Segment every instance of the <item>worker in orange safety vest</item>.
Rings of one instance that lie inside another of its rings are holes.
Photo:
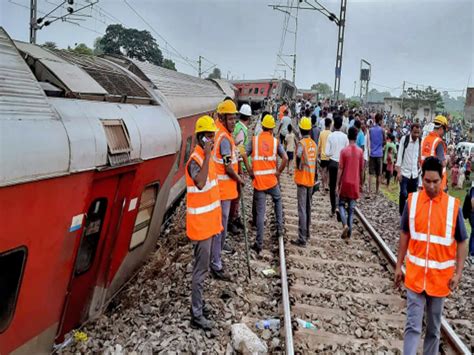
[[[246,147],[246,154],[252,157],[251,163],[252,165],[249,174],[253,178],[254,194],[254,198],[256,205],[256,222],[257,232],[256,241],[251,248],[259,255],[263,247],[263,238],[265,214],[266,196],[268,193],[272,197],[277,225],[276,237],[281,236],[283,227],[281,194],[278,180],[280,175],[284,170],[288,161],[287,155],[283,147],[273,135],[273,130],[276,126],[274,117],[268,114],[262,119],[262,126],[263,132],[258,135],[253,137]],[[283,160],[277,168],[277,155]]]
[[[297,186],[298,215],[299,221],[298,236],[298,240],[292,240],[291,243],[305,248],[307,242],[310,237],[311,215],[311,211],[313,188],[315,184],[316,169],[317,147],[316,143],[310,137],[310,132],[312,128],[312,121],[307,117],[303,117],[300,121],[299,126],[302,139],[299,141],[296,153],[296,165],[295,169],[294,180]]]
[[[439,349],[441,318],[445,298],[457,287],[461,277],[465,259],[467,255],[467,235],[459,200],[449,195],[441,189],[443,164],[437,157],[427,157],[422,166],[422,176],[423,190],[410,194],[401,219],[401,232],[399,244],[399,251],[394,280],[397,288],[403,279],[402,264],[405,259],[406,265],[405,285],[407,289],[407,318],[404,336],[404,355],[415,355],[421,335],[424,312],[426,306],[427,318],[424,345],[424,354],[438,354]]]
[[[214,326],[212,322],[205,317],[206,310],[203,300],[203,288],[210,264],[212,242],[222,230],[221,205],[216,169],[211,156],[214,143],[214,136],[217,128],[213,119],[207,115],[197,119],[195,130],[197,144],[186,165],[185,176],[187,189],[186,202],[186,231],[188,238],[194,243],[194,259],[192,281],[191,312],[191,325],[208,330]]]
[[[446,192],[448,187],[447,182],[447,175],[446,171],[447,159],[446,160],[447,148],[446,144],[443,140],[443,136],[446,134],[448,127],[448,121],[446,117],[442,115],[435,116],[434,122],[434,127],[433,131],[428,134],[422,141],[421,146],[421,163],[428,157],[432,156],[436,156],[443,163],[443,168],[442,189]]]
[[[232,248],[225,242],[231,203],[232,200],[238,197],[238,193],[237,184],[244,185],[244,180],[238,175],[238,158],[236,148],[232,134],[235,124],[237,109],[235,104],[232,100],[228,99],[223,101],[219,104],[217,109],[218,119],[216,122],[217,130],[215,138],[215,144],[213,152],[213,158],[216,168],[220,194],[222,211],[222,221],[223,229],[220,235],[215,238],[212,246],[213,254],[211,261],[211,273],[214,278],[226,281],[230,281],[230,276],[224,271],[221,259],[221,252],[233,253]]]

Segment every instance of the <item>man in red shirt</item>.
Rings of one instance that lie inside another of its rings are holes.
[[[350,237],[352,230],[353,212],[355,207],[356,201],[360,196],[361,182],[361,177],[363,173],[364,166],[363,151],[356,145],[356,141],[358,130],[356,127],[350,127],[348,133],[349,145],[341,150],[337,178],[337,194],[339,198],[339,203],[338,203],[341,220],[343,224],[343,231],[341,237],[345,239]]]

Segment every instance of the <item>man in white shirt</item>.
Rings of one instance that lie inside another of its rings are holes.
[[[349,145],[349,142],[346,134],[340,131],[342,124],[342,117],[337,115],[333,118],[334,131],[328,135],[325,149],[325,153],[328,158],[329,156],[329,166],[328,164],[329,178],[330,197],[331,205],[331,217],[333,217],[336,211],[337,202],[336,199],[336,191],[337,175],[339,164],[340,153],[342,149]]]
[[[399,146],[399,150],[395,168],[397,172],[397,178],[400,184],[399,209],[400,215],[402,215],[409,192],[410,193],[417,192],[419,175],[420,137],[421,128],[419,123],[412,123],[411,128],[410,135],[406,135],[401,138]]]

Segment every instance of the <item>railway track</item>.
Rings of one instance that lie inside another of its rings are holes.
[[[302,248],[286,243],[285,257],[287,270],[282,270],[282,280],[285,272],[288,274],[289,296],[291,303],[291,315],[284,315],[293,319],[293,333],[289,334],[290,328],[285,327],[285,337],[291,341],[286,347],[286,354],[319,352],[366,353],[402,353],[406,303],[405,292],[393,289],[393,254],[364,217],[361,212],[357,210],[352,236],[348,242],[341,239],[341,224],[329,216],[329,195],[318,192],[313,196],[312,221],[312,233],[307,248]],[[280,179],[283,203],[286,233],[288,241],[297,237],[298,227],[296,188],[292,178],[284,173]],[[443,332],[441,346],[442,353],[451,354],[457,353],[470,354],[469,350],[444,319],[442,328]],[[297,325],[296,318],[309,322],[314,325],[316,329],[309,329]]]

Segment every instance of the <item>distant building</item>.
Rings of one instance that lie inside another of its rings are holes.
[[[436,102],[433,100],[423,100],[407,98],[386,97],[384,100],[384,110],[393,114],[403,116],[410,118],[418,118],[421,122],[424,118],[427,122],[431,122],[434,119],[435,115]]]

